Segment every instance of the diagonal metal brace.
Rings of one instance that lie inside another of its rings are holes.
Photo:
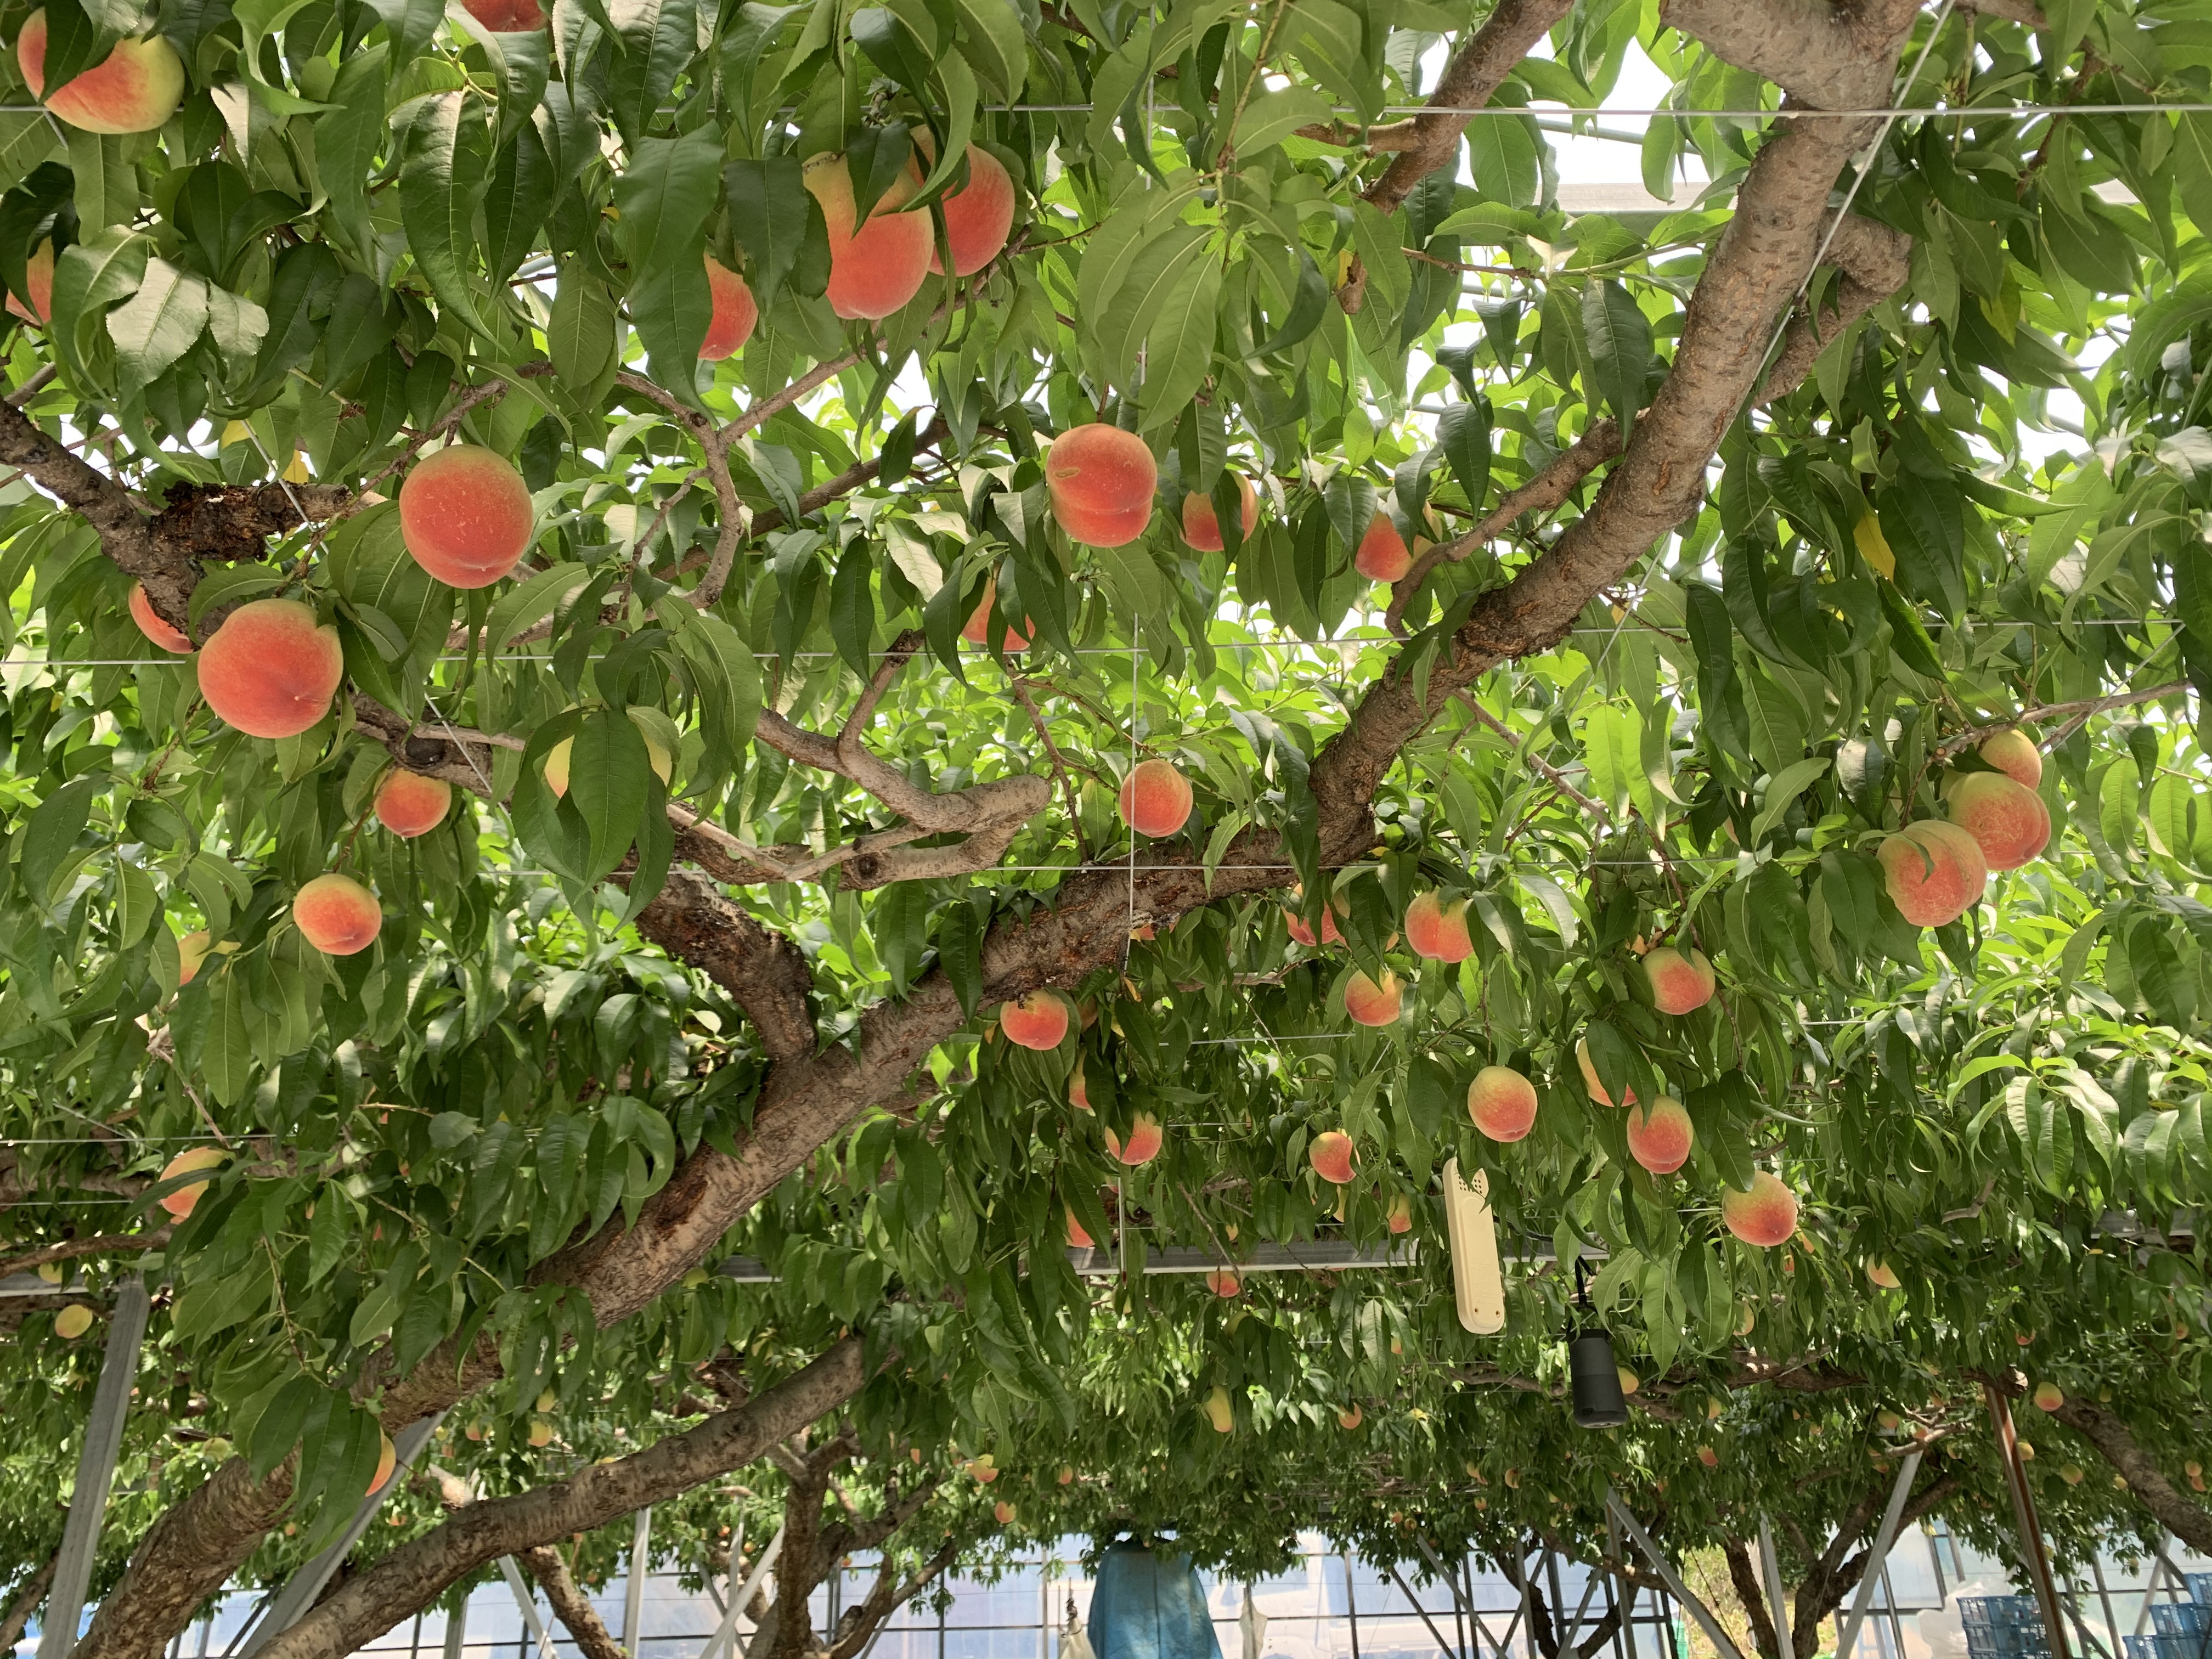
[[[1620,1500],[1616,1492],[1608,1486],[1606,1500],[1607,1509],[1649,1559],[1673,1595],[1689,1611],[1723,1659],[1743,1659],[1742,1653],[1708,1607],[1691,1591],[1659,1547]]]
[[[1913,1481],[1923,1454],[1917,1446],[1905,1455],[1875,1538],[1869,1550],[1848,1618],[1839,1630],[1837,1650],[1838,1659],[1847,1659],[1854,1652],[1860,1629],[1871,1603],[1875,1587],[1895,1539]]]

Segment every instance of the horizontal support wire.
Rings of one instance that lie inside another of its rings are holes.
[[[1871,118],[2032,119],[2057,115],[2212,112],[2212,102],[2145,100],[2064,105],[2032,104],[1909,106],[1900,106],[1841,109],[1810,107],[1698,108],[1577,106],[1550,102],[1518,106],[1491,105],[1477,108],[1425,104],[1382,106],[1375,115],[1401,117],[1431,115],[1461,118],[1530,116],[1695,119],[1862,119]],[[1038,113],[1090,113],[1098,106],[1090,103],[978,106],[994,112]],[[1339,118],[1361,118],[1364,112],[1350,106],[1334,106],[1331,113]]]

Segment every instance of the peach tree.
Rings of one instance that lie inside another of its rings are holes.
[[[2162,1319],[2201,1319],[2201,1257],[2171,1212],[2203,1200],[2207,813],[2197,705],[2212,631],[2203,539],[2212,164],[2201,53],[2152,9],[2008,0],[1666,0],[805,3],[65,0],[1,17],[0,282],[6,289],[7,885],[0,900],[0,1267],[88,1276],[15,1301],[29,1340],[68,1343],[69,1304],[139,1270],[161,1291],[149,1357],[229,1451],[178,1468],[84,1639],[88,1659],[149,1659],[218,1588],[334,1538],[409,1425],[489,1421],[548,1457],[351,1577],[270,1650],[337,1656],[490,1564],[724,1479],[826,1415],[879,1451],[1067,1424],[1096,1297],[1061,1266],[1070,1240],[1208,1249],[1226,1277],[1261,1243],[1418,1237],[1424,1266],[1359,1328],[1458,1365],[1474,1346],[1446,1323],[1435,1184],[1445,1158],[1487,1174],[1510,1238],[1605,1260],[1597,1298],[1656,1376],[1720,1362],[1745,1302],[1779,1295],[1788,1344],[1863,1334],[1990,1371],[1990,1297],[2113,1364]],[[1652,211],[1566,212],[1547,131],[1590,125],[1634,51],[1670,83],[1638,153]],[[2087,1434],[2178,1531],[2201,1524],[2148,1404]],[[565,1389],[652,1442],[605,1463],[528,1444]],[[1551,1345],[1562,1279],[1516,1273],[1514,1376]],[[726,1357],[750,1379],[692,1422],[665,1391]],[[775,1256],[781,1288],[752,1292],[711,1270],[740,1244]],[[1814,1238],[1842,1272],[1785,1275]]]

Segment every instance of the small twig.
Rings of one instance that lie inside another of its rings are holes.
[[[172,1236],[173,1228],[164,1225],[148,1233],[125,1235],[98,1235],[46,1246],[10,1258],[0,1259],[0,1277],[33,1270],[49,1263],[116,1252],[163,1249]]]
[[[1589,811],[1610,823],[1612,816],[1607,807],[1575,788],[1560,771],[1532,750],[1524,746],[1519,737],[1465,691],[1455,691],[1454,695],[1479,720],[1501,736],[1521,754],[1528,764],[1546,778],[1557,790]]]
[[[1078,793],[1066,767],[1064,760],[1023,679],[1015,677],[1010,681],[1012,692],[1027,713],[1034,730],[1047,753],[1053,771],[1066,796],[1079,861],[1086,866],[1091,860],[1081,825]]]

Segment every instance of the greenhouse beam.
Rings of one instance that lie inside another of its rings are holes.
[[[112,1487],[149,1310],[149,1297],[142,1276],[135,1273],[118,1285],[102,1363],[89,1415],[52,1586],[46,1603],[37,1659],[66,1659],[76,1643],[105,1511]]]

